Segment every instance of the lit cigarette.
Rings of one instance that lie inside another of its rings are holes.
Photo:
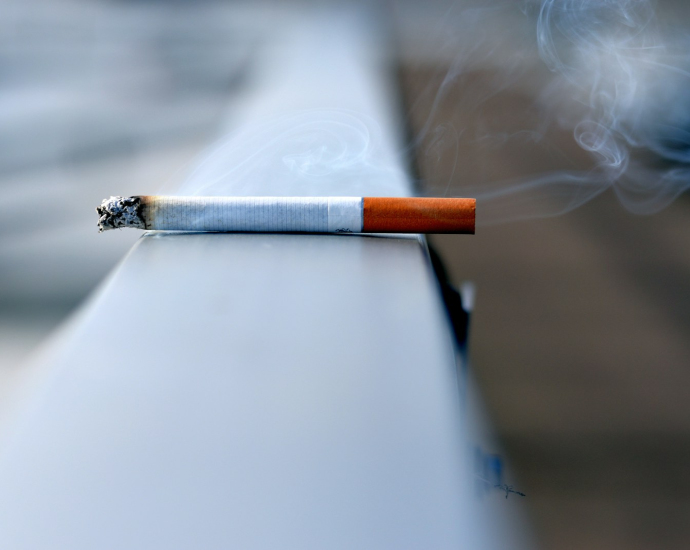
[[[134,196],[108,198],[96,209],[99,215],[99,231],[124,227],[131,227],[149,230],[239,232],[377,233],[475,233],[475,200],[463,198],[359,197],[187,197],[165,196]]]

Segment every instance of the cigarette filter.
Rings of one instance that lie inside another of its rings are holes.
[[[99,215],[99,231],[124,227],[131,227],[149,230],[240,232],[390,233],[475,233],[475,200],[464,198],[372,197],[188,197],[166,196],[133,196],[108,198],[96,209]]]

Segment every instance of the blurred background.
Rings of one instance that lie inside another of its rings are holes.
[[[607,110],[608,100],[582,100],[588,90],[606,98],[608,88],[587,82],[588,69],[575,74],[582,86],[569,96],[568,79],[547,65],[537,40],[538,19],[549,2],[403,1],[379,4],[376,12],[396,49],[395,72],[410,133],[404,152],[418,174],[421,193],[454,197],[474,193],[486,198],[488,216],[475,237],[439,236],[430,239],[445,260],[454,282],[475,281],[478,296],[471,334],[473,365],[496,429],[505,446],[545,549],[687,548],[690,532],[690,276],[690,201],[685,194],[690,102],[682,79],[688,65],[686,31],[690,31],[690,8],[682,1],[609,3],[644,18],[653,7],[659,24],[675,28],[663,44],[641,41],[635,48],[664,53],[649,66],[674,68],[640,81],[645,100]],[[39,345],[103,279],[139,237],[135,230],[97,234],[94,207],[108,195],[150,194],[182,184],[191,167],[251,94],[254,63],[272,44],[272,31],[287,12],[298,12],[307,2],[143,2],[107,0],[2,0],[0,10],[0,399],[12,390],[12,380]],[[637,145],[628,162],[640,162],[633,186],[618,187],[618,166],[605,155],[620,152],[604,135],[578,137],[576,121],[584,105],[623,117]],[[597,187],[523,187],[544,174],[560,182],[565,174],[590,174]],[[566,60],[570,67],[608,67],[589,54],[581,61]],[[617,67],[641,67],[639,59],[626,54]],[[644,183],[671,174],[661,192]],[[528,219],[513,220],[516,207],[529,213]],[[650,216],[632,215],[644,205]],[[555,26],[573,24],[561,16]]]

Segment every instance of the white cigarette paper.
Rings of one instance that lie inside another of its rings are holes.
[[[139,196],[135,197],[112,197],[106,200],[98,207],[100,231],[122,227],[131,227],[155,230],[242,232],[302,232],[361,233],[363,226],[363,197],[185,197],[163,196]]]

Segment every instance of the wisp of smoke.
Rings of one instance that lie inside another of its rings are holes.
[[[537,35],[540,55],[549,68],[558,74],[555,86],[563,88],[571,87],[584,101],[586,113],[574,127],[574,137],[580,146],[595,156],[604,180],[609,182],[627,208],[637,213],[652,213],[666,206],[679,194],[690,186],[690,170],[681,168],[658,170],[644,169],[631,158],[631,153],[641,149],[653,152],[664,159],[681,163],[690,163],[690,101],[685,90],[690,82],[690,74],[682,66],[688,59],[673,55],[672,45],[664,42],[651,5],[647,0],[564,0],[543,2],[538,20]]]
[[[608,189],[613,189],[626,208],[638,214],[654,213],[665,207],[690,186],[690,76],[685,46],[690,44],[684,35],[662,29],[648,0],[544,0],[537,4],[521,4],[519,11],[525,20],[534,22],[534,45],[551,75],[539,89],[530,91],[537,99],[543,125],[553,122],[570,130],[576,143],[593,158],[593,168],[580,171],[553,171],[525,179],[493,182],[485,185],[462,184],[453,186],[453,193],[478,197],[478,222],[492,224],[526,218],[557,215],[571,210]],[[498,93],[514,84],[529,68],[527,63],[532,45],[525,34],[508,41],[501,32],[485,32],[502,20],[505,28],[507,13],[517,14],[516,4],[496,4],[464,11],[458,21],[463,21],[462,36],[458,53],[436,98],[434,108],[460,74],[478,67],[493,66],[495,73],[490,93]],[[435,147],[434,127],[428,122],[419,138],[429,143],[427,153]],[[489,94],[478,94],[469,101],[464,96],[465,108],[471,109],[488,100]],[[529,132],[538,142],[542,130]],[[452,155],[457,143],[448,146]]]
[[[452,30],[445,37],[445,51],[452,51],[450,68],[434,98],[426,123],[422,124],[409,149],[429,158],[450,155],[452,169],[442,187],[427,189],[430,194],[477,197],[479,223],[484,225],[565,213],[611,188],[630,211],[643,214],[658,212],[690,186],[690,63],[685,48],[690,42],[684,35],[661,27],[650,0],[492,0],[472,9],[456,2],[442,22]],[[347,189],[350,194],[394,194],[404,176],[392,169],[388,153],[379,156],[377,123],[350,110],[320,109],[291,114],[237,131],[214,146],[188,178],[182,194],[233,195],[331,195]],[[586,169],[551,169],[527,178],[471,182],[458,161],[462,139],[494,149],[510,141],[521,140],[533,149],[547,141],[546,127],[567,128],[579,148],[592,158]],[[461,127],[448,122],[438,123],[441,102],[457,95],[466,113],[477,113],[502,92],[519,88],[532,98],[538,124],[505,132],[481,121]],[[458,79],[477,70],[491,75],[489,85],[480,90],[465,81],[458,87]],[[530,78],[541,71],[548,77]],[[533,80],[531,89],[525,90],[525,83]]]
[[[344,182],[354,195],[360,189],[362,194],[373,188],[385,195],[388,188],[395,190],[401,175],[392,169],[390,163],[382,161],[379,154],[378,124],[360,114],[344,110],[327,110],[317,109],[292,113],[260,123],[254,123],[231,134],[214,145],[211,150],[202,155],[202,160],[187,178],[180,194],[193,195],[279,196],[289,193],[296,196],[328,196],[338,192],[339,182]]]

